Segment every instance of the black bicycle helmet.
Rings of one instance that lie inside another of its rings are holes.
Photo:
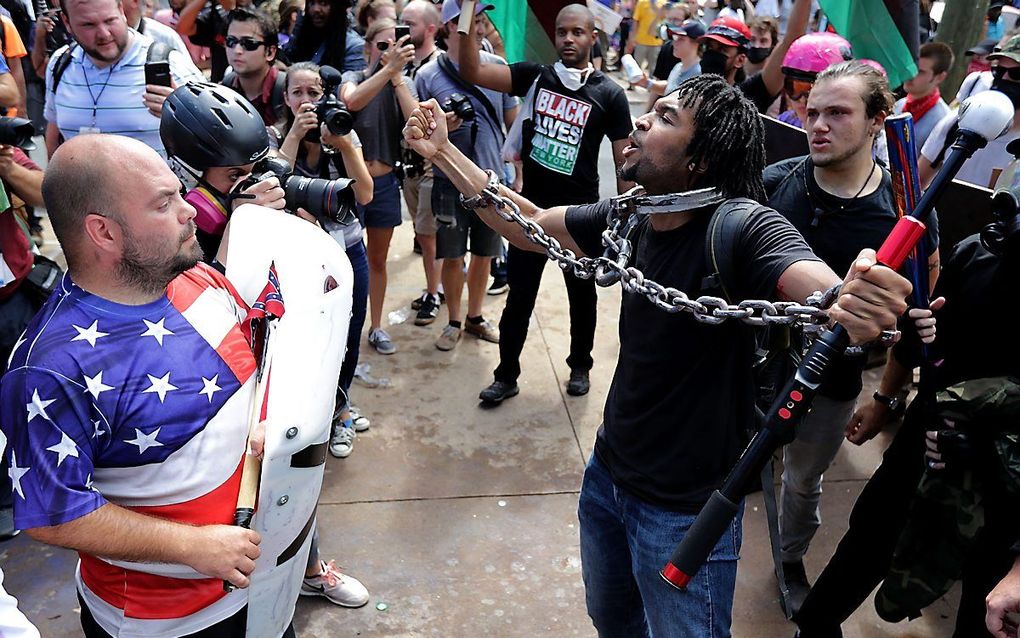
[[[269,153],[269,136],[263,120],[253,105],[233,90],[224,86],[203,82],[191,82],[174,90],[166,100],[161,112],[160,135],[168,155],[179,160],[195,171],[203,171],[210,167],[247,165],[264,157]]]

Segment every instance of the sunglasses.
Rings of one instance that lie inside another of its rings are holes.
[[[813,86],[813,82],[786,77],[784,81],[784,90],[790,99],[796,101],[807,98]]]
[[[390,43],[387,41],[380,41],[375,44],[376,48],[380,51],[386,51],[389,47]]]
[[[235,36],[227,36],[224,41],[225,47],[228,49],[232,49],[240,44],[245,51],[254,52],[260,47],[266,44],[265,41],[256,40],[250,37],[245,37],[239,38]]]
[[[991,72],[996,79],[1000,79],[1005,76],[1014,81],[1020,81],[1020,67],[1007,68],[1000,66],[992,66]]]

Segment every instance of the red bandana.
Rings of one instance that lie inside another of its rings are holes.
[[[911,114],[915,123],[919,121],[929,110],[935,106],[940,99],[940,92],[937,87],[932,93],[925,97],[918,100],[909,95],[906,98],[903,111]]]

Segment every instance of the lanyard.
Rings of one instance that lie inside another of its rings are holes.
[[[95,128],[97,120],[97,115],[98,103],[112,78],[112,74],[116,66],[116,63],[111,65],[107,77],[97,95],[93,95],[89,79],[89,74],[83,63],[83,73],[87,89],[93,104],[91,128]]]

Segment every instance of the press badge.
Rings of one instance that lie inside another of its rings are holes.
[[[98,128],[89,126],[83,126],[79,128],[79,134],[101,134],[101,130]]]

